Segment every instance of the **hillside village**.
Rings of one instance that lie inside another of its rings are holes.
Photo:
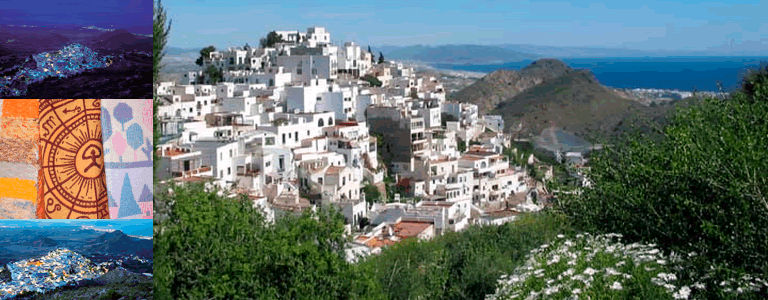
[[[158,176],[166,182],[188,183],[201,182],[221,188],[233,197],[245,193],[269,220],[325,206],[336,206],[346,218],[348,233],[354,238],[348,249],[349,258],[381,252],[381,248],[409,238],[428,239],[447,231],[460,231],[470,224],[500,224],[513,220],[520,213],[538,211],[550,195],[542,182],[531,177],[525,166],[512,164],[507,153],[517,153],[511,135],[503,132],[505,122],[499,115],[480,115],[477,105],[447,101],[445,88],[436,77],[420,77],[409,67],[393,61],[376,62],[373,54],[353,42],[331,45],[330,33],[321,27],[310,27],[306,32],[276,31],[282,40],[267,48],[234,48],[212,52],[203,62],[203,70],[212,66],[222,72],[223,82],[213,84],[204,71],[190,72],[179,82],[162,82],[156,86],[156,93],[162,102],[158,112],[162,135],[157,154],[162,158]],[[545,173],[544,180],[552,178],[552,166],[544,165],[532,156],[522,159]],[[565,158],[583,163],[579,153],[567,153]]]

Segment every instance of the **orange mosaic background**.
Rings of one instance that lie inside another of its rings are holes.
[[[41,167],[39,177],[40,186],[39,190],[40,197],[37,210],[37,217],[43,219],[109,219],[104,162],[100,118],[101,108],[99,99],[65,99],[61,100],[43,99],[40,104],[40,119],[39,123],[40,139],[40,155]]]

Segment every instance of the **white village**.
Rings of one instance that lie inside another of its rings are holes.
[[[157,115],[162,121],[162,138],[158,148],[160,178],[165,182],[188,183],[199,182],[218,187],[230,196],[247,195],[269,220],[327,206],[336,207],[346,217],[347,233],[353,238],[347,248],[348,260],[380,252],[382,248],[407,238],[428,239],[449,231],[460,231],[472,224],[501,224],[514,220],[519,214],[538,211],[546,204],[545,198],[551,194],[542,183],[530,177],[523,167],[513,165],[503,151],[511,147],[512,134],[504,133],[504,120],[498,115],[479,115],[477,105],[447,101],[442,83],[434,76],[419,76],[406,64],[376,59],[373,53],[352,42],[335,45],[331,43],[330,33],[321,27],[311,27],[305,31],[275,31],[281,40],[266,47],[235,47],[212,52],[204,59],[201,70],[184,74],[180,82],[161,82],[154,88],[162,103]],[[221,82],[214,82],[205,69],[220,71]],[[546,178],[553,177],[550,166]],[[536,159],[532,156],[528,160],[532,165]]]

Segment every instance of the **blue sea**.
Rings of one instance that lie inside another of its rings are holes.
[[[612,87],[621,88],[638,88],[675,89],[682,91],[718,91],[717,83],[721,81],[725,92],[739,87],[744,74],[750,69],[764,68],[768,62],[768,57],[686,57],[642,58],[620,58],[581,58],[561,59],[573,69],[587,69],[591,71],[601,84]],[[523,61],[492,65],[466,65],[432,64],[436,69],[472,71],[488,73],[498,69],[508,69],[519,70],[529,65],[533,61]]]

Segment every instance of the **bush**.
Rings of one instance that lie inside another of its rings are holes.
[[[317,213],[305,213],[300,216],[286,216],[271,224],[267,223],[247,197],[227,198],[217,196],[215,191],[207,192],[201,184],[173,188],[173,207],[169,219],[160,225],[160,233],[155,235],[156,277],[156,295],[161,299],[340,299],[379,298],[372,286],[373,282],[344,259],[343,217],[336,212],[322,209]]]
[[[369,74],[364,76],[360,79],[367,81],[372,87],[380,87],[384,84],[374,76],[373,76]]]
[[[361,268],[376,279],[388,299],[484,299],[485,295],[494,293],[500,275],[510,272],[523,263],[528,252],[542,244],[555,239],[559,232],[571,232],[568,223],[562,215],[550,212],[545,212],[535,215],[526,215],[515,221],[501,226],[472,226],[461,232],[450,232],[426,242],[403,241],[383,251],[381,255],[372,257],[361,263]]]
[[[657,242],[662,249],[686,253],[697,252],[703,262],[692,273],[702,274],[705,268],[716,267],[738,272],[768,275],[768,229],[765,225],[768,220],[768,112],[768,99],[755,91],[755,96],[739,93],[724,101],[715,99],[699,100],[698,104],[677,112],[671,124],[663,130],[665,137],[659,142],[636,132],[625,143],[594,153],[588,177],[593,181],[593,188],[584,190],[580,196],[566,194],[560,203],[562,208],[573,220],[578,228],[591,232],[621,232],[630,240]]]

